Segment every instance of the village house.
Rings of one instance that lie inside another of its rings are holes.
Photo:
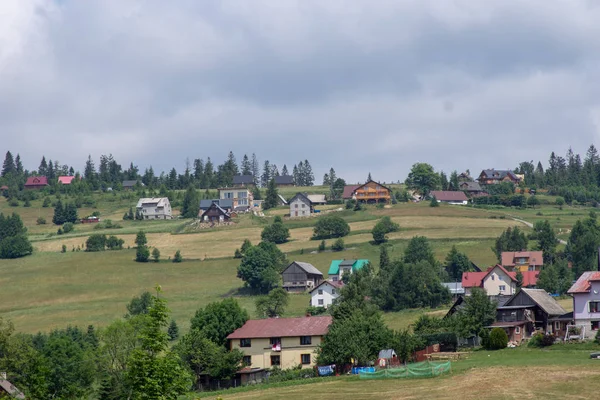
[[[233,177],[233,186],[236,187],[255,186],[255,182],[254,177],[253,175],[237,175]]]
[[[199,216],[205,211],[209,209],[214,202],[216,204],[228,212],[231,212],[233,209],[233,199],[204,199],[200,201],[199,212]]]
[[[310,200],[313,205],[323,205],[327,204],[327,202],[326,195],[322,194],[310,194],[306,197]]]
[[[235,186],[237,187],[225,188],[219,188],[219,200],[232,200],[232,209],[236,211],[245,211],[252,208],[253,204],[253,196],[252,192],[248,187],[244,186]]]
[[[75,177],[73,176],[59,176],[58,179],[58,183],[64,185],[70,185]]]
[[[509,271],[519,271],[523,272],[530,271],[540,271],[543,266],[543,251],[522,251],[518,252],[501,252],[501,265]]]
[[[459,183],[459,189],[468,194],[469,196],[474,197],[480,196],[486,194],[486,192],[482,189],[480,184],[477,182],[468,181],[464,181]]]
[[[594,339],[600,328],[600,271],[588,271],[583,273],[567,292],[573,299],[573,311],[574,324],[584,328],[582,334],[588,339]]]
[[[371,180],[361,185],[348,185],[344,187],[342,198],[345,200],[353,199],[362,203],[374,204],[379,203],[391,203],[392,190],[389,188],[377,182]]]
[[[48,182],[47,177],[43,176],[30,176],[32,177],[28,177],[26,182],[24,186],[24,189],[29,190],[42,189],[48,186]]]
[[[137,203],[136,208],[137,212],[141,214],[145,220],[152,219],[172,219],[172,211],[170,203],[168,197],[162,197],[158,198],[140,198]]]
[[[298,193],[289,201],[290,213],[290,218],[307,217],[311,215],[314,211],[312,203],[306,195],[302,193]]]
[[[521,178],[514,173],[510,170],[506,170],[484,169],[480,174],[477,180],[480,184],[487,185],[498,184],[504,182],[510,182],[516,185],[521,182]]]
[[[482,272],[464,272],[462,276],[462,286],[465,291],[465,295],[470,295],[473,288],[477,287],[485,290],[488,296],[511,295],[515,294],[517,286],[517,272],[513,271],[509,272],[502,265],[495,265]],[[522,287],[527,287],[531,288],[536,286],[539,273],[539,271],[522,271],[523,279]]]
[[[294,261],[282,272],[283,288],[289,292],[303,292],[308,289],[311,289],[320,284],[323,279],[323,274],[315,267],[309,263]]]
[[[281,176],[276,176],[273,178],[277,187],[288,187],[295,186],[293,176],[287,175],[279,175]]]
[[[137,184],[138,186],[138,184],[142,187],[144,187],[145,186],[143,182],[136,180],[125,180],[122,182],[122,186],[124,190],[134,190]]]
[[[449,291],[451,295],[453,300],[457,300],[458,296],[462,296],[465,294],[465,290],[462,286],[462,282],[442,282],[441,284],[446,287]]]
[[[431,197],[435,197],[438,203],[444,203],[452,205],[468,205],[468,199],[464,192],[460,191],[431,191],[430,194]]]
[[[344,274],[350,274],[354,273],[359,270],[370,261],[368,259],[350,259],[346,260],[332,260],[330,267],[328,272],[329,280],[334,281],[341,281]]]
[[[226,210],[222,208],[217,204],[213,202],[208,209],[201,213],[200,220],[203,222],[220,223],[228,221],[231,219],[230,213]]]
[[[509,341],[519,344],[524,339],[530,338],[534,333],[539,332],[546,334],[553,334],[558,337],[563,337],[566,333],[567,326],[572,322],[572,313],[567,313],[544,289],[539,289],[521,288],[519,292],[508,300],[505,304],[497,308],[497,312],[496,321],[489,328],[499,327],[504,329],[508,335]]]
[[[333,304],[334,300],[338,298],[340,294],[340,291],[343,286],[343,282],[339,281],[324,281],[310,291],[311,298],[310,305],[313,307],[322,307],[327,308]]]
[[[273,318],[254,320],[250,320],[227,337],[230,349],[238,349],[244,353],[243,363],[248,366],[258,368],[265,368],[278,367],[282,369],[287,369],[300,365],[304,368],[313,368],[316,364],[316,351],[327,333],[332,322],[332,316],[306,316],[293,318]]]

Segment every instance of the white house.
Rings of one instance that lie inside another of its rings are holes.
[[[312,203],[307,196],[301,193],[297,193],[289,202],[290,212],[290,218],[305,217],[310,216],[313,210]]]
[[[253,208],[253,195],[251,190],[247,187],[238,186],[240,187],[220,188],[218,189],[219,195],[219,200],[228,200],[232,201],[233,210],[240,211],[244,211]]]
[[[324,281],[309,292],[311,295],[311,300],[310,304],[314,307],[324,307],[326,308],[333,304],[334,300],[340,296],[340,290],[343,285],[342,281]]]
[[[470,295],[473,288],[476,287],[483,288],[486,292],[488,296],[509,295],[515,295],[517,285],[516,272],[508,272],[505,268],[500,265],[496,265],[483,272],[464,272],[462,278],[462,286],[464,289],[466,295]]]
[[[143,216],[143,219],[172,219],[172,211],[169,199],[165,197],[160,198],[140,198],[136,206],[137,211]]]

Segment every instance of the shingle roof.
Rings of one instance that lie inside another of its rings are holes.
[[[326,203],[326,196],[323,194],[310,194],[312,195],[307,195],[307,198],[313,203]]]
[[[275,184],[280,185],[290,185],[294,183],[293,176],[287,175],[282,175],[278,176],[274,176]]]
[[[332,286],[336,288],[342,288],[344,285],[343,281],[339,280],[340,281],[334,281],[324,280],[326,281],[322,281],[319,285],[316,286],[311,290],[308,292],[311,293],[318,288],[326,284]]]
[[[370,261],[367,259],[360,259],[356,260],[332,260],[328,273],[330,275],[339,275],[339,268],[345,261],[345,265],[352,265],[352,271],[355,272],[360,269]],[[353,263],[349,264],[350,261],[354,261]]]
[[[28,177],[25,186],[27,186],[48,185],[48,182],[47,177],[43,176],[30,176],[32,177]]]
[[[519,180],[519,179],[512,171],[508,170],[507,170],[506,170],[484,169],[480,175],[483,174],[488,178],[493,178],[499,180],[503,179],[504,178],[508,175],[514,180]]]
[[[541,308],[549,315],[553,316],[557,316],[565,314],[566,312],[555,299],[548,294],[545,290],[541,289],[537,289],[521,288],[521,291],[527,295]]]
[[[24,394],[16,387],[10,382],[7,380],[0,378],[0,387],[12,398],[20,399],[24,399],[26,398]]]
[[[459,185],[462,190],[465,190],[469,192],[473,191],[476,192],[482,191],[482,189],[479,183],[478,182],[464,181],[466,182],[461,182]]]
[[[229,209],[233,208],[233,200],[231,199],[207,199],[203,200],[200,200],[200,207],[198,207],[202,210],[205,210],[209,208],[212,204],[213,202],[218,204],[221,207],[225,209]]]
[[[169,202],[167,197],[160,197],[156,198],[140,198],[137,203],[136,208],[141,208],[143,205],[148,204],[156,204],[157,207],[162,207],[166,206],[168,202]]]
[[[538,266],[543,265],[543,251],[523,251],[521,252],[501,252],[501,262],[503,266],[515,266],[515,259],[520,258],[529,258],[529,265]]]
[[[281,337],[310,336],[321,336],[327,334],[329,327],[332,322],[332,316],[311,316],[309,317],[281,318],[274,318],[254,320],[248,320],[242,327],[237,329],[226,338],[230,339],[260,338]]]
[[[486,271],[480,272],[463,272],[462,279],[462,284],[463,288],[472,287],[481,287],[483,281],[494,269],[498,268],[501,270],[511,278],[511,280],[516,281],[516,272],[508,272],[505,268],[500,265],[490,266]]]
[[[458,201],[462,202],[464,201],[468,201],[468,199],[463,191],[432,191],[431,190],[430,195],[435,197],[438,201]]]
[[[323,276],[323,274],[315,267],[312,264],[304,262],[294,261],[293,263],[297,265],[307,273],[310,274],[314,274]]]
[[[567,294],[584,293],[589,293],[591,286],[590,281],[600,281],[600,271],[587,271],[582,274],[579,278],[571,287],[568,291]]]
[[[253,175],[237,175],[233,177],[233,184],[236,185],[243,185],[254,184],[254,179]]]
[[[344,188],[342,196],[343,199],[351,199],[353,194],[355,190],[361,186],[362,185],[346,185]]]
[[[302,200],[304,204],[305,203],[310,205],[312,204],[309,198],[303,193],[302,193],[299,192],[290,199],[289,203],[291,203],[297,199],[298,198]]]

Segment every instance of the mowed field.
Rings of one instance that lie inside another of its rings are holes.
[[[247,237],[254,244],[259,243],[261,230],[277,215],[284,215],[287,210],[280,208],[268,213],[264,218],[242,215],[233,226],[194,230],[187,220],[157,221],[121,221],[122,215],[137,201],[113,195],[95,195],[97,208],[79,209],[80,217],[99,210],[103,219],[111,219],[122,228],[97,230],[93,224],[76,225],[75,231],[67,235],[56,235],[56,226],[51,224],[52,208],[41,208],[41,198],[32,202],[32,207],[9,207],[5,199],[0,196],[0,212],[21,214],[28,229],[35,251],[33,255],[19,260],[0,260],[0,314],[12,320],[19,331],[34,332],[72,325],[104,325],[125,314],[125,304],[144,290],[150,290],[157,284],[161,285],[175,319],[185,329],[196,310],[210,302],[234,295],[253,316],[255,297],[243,295],[242,281],[236,277],[239,261],[231,256]],[[429,237],[437,258],[441,261],[454,244],[482,268],[496,262],[491,249],[495,238],[507,227],[517,225],[528,231],[524,224],[514,221],[513,217],[531,221],[550,215],[560,224],[572,224],[578,218],[585,217],[589,210],[565,207],[562,211],[552,205],[535,210],[494,209],[488,210],[454,206],[429,207],[426,203],[408,203],[381,209],[371,207],[359,212],[338,210],[340,206],[322,207],[323,212],[336,212],[350,223],[352,232],[344,239],[347,249],[341,252],[316,252],[319,241],[310,240],[313,227],[319,217],[297,220],[284,220],[290,230],[292,240],[280,246],[290,260],[311,262],[326,275],[331,259],[368,258],[378,267],[379,247],[371,243],[370,229],[385,214],[401,225],[401,231],[390,234],[390,251],[392,258],[401,257],[409,239],[417,235]],[[131,248],[138,230],[146,231],[150,246],[161,250],[162,262],[141,264],[134,262],[134,249],[93,253],[71,250],[84,247],[86,238],[94,232],[121,237]],[[445,309],[432,310],[413,310],[386,314],[385,318],[390,327],[397,329],[407,328],[421,313],[443,314]],[[309,303],[309,294],[292,295],[286,316],[302,315]],[[182,252],[185,261],[179,265],[168,262],[177,249]],[[47,219],[47,225],[36,225],[38,215]],[[63,244],[68,248],[66,253],[60,253]]]

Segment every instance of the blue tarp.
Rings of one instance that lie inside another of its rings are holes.
[[[327,366],[321,366],[317,367],[318,369],[319,376],[326,376],[333,375],[334,373],[334,367],[331,365]]]
[[[352,370],[352,374],[356,375],[362,373],[373,373],[375,372],[375,368],[373,367],[353,367]]]

